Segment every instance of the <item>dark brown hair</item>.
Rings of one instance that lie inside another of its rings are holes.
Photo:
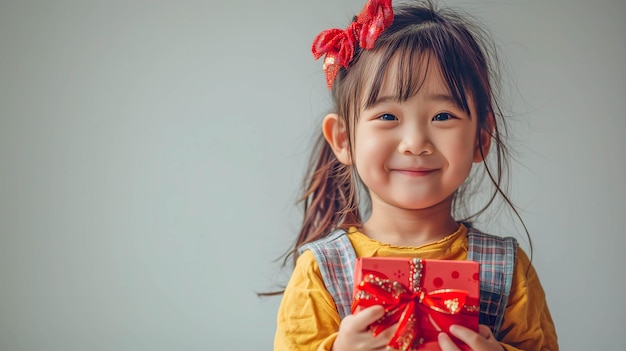
[[[453,201],[453,216],[460,221],[469,221],[485,211],[498,196],[509,206],[527,230],[516,209],[505,193],[508,164],[508,151],[503,141],[506,130],[505,122],[495,94],[500,90],[495,45],[486,31],[479,27],[469,15],[446,8],[436,8],[432,1],[407,3],[394,7],[394,23],[382,33],[371,50],[357,50],[349,68],[340,70],[332,88],[334,108],[348,132],[349,150],[354,143],[354,128],[358,120],[358,111],[373,104],[381,91],[385,74],[392,63],[397,69],[395,92],[397,101],[405,101],[417,93],[423,81],[425,70],[419,70],[424,59],[427,67],[433,59],[440,66],[444,80],[457,104],[470,114],[468,99],[473,100],[477,113],[478,133],[489,133],[492,143],[490,155],[456,192]],[[289,256],[296,260],[300,246],[328,235],[335,228],[345,228],[362,223],[364,207],[359,200],[361,182],[352,166],[343,164],[336,158],[321,132],[317,138],[305,180],[301,201],[304,211],[302,226],[294,246],[285,259],[285,264]],[[476,210],[471,210],[466,195],[480,184],[481,179],[487,179],[493,188],[484,205]],[[484,177],[475,172],[484,172]]]

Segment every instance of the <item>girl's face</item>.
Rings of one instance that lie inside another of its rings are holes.
[[[470,115],[455,103],[441,75],[440,69],[435,59],[430,59],[428,65],[428,70],[421,88],[418,93],[402,103],[395,98],[396,70],[392,66],[386,74],[382,89],[376,102],[371,106],[361,110],[355,128],[352,162],[371,195],[373,209],[386,205],[408,210],[426,209],[446,201],[452,202],[452,195],[468,177],[473,163],[482,161],[477,142],[477,118],[474,105],[470,98]]]

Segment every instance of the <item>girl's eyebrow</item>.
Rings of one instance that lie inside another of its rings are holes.
[[[427,99],[432,101],[439,102],[445,102],[450,103],[456,106],[460,107],[456,99],[449,94],[444,93],[440,93],[438,94],[432,94],[427,96]]]
[[[389,102],[396,102],[400,100],[397,96],[385,95],[387,96],[378,96],[377,99],[370,104],[367,104],[366,108],[371,108],[377,106],[377,105]]]
[[[446,103],[452,104],[456,107],[462,108],[454,97],[449,94],[445,93],[436,93],[427,95],[426,99],[430,101]],[[367,108],[372,108],[380,104],[391,102],[396,102],[401,100],[398,96],[386,95],[384,96],[379,96],[372,104],[368,104]]]

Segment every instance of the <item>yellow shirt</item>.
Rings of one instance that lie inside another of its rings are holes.
[[[339,330],[340,318],[332,298],[326,290],[318,265],[311,251],[307,250],[299,257],[289,282],[285,290],[278,313],[274,347],[274,351],[321,350],[330,350]],[[545,299],[544,292],[534,268],[529,265],[529,259],[522,249],[518,247],[516,264],[511,289],[500,330],[501,344],[506,351],[519,350],[558,350],[556,331]],[[419,257],[425,259],[437,259],[466,260],[468,247],[467,228],[461,224],[456,232],[439,241],[416,247],[402,247],[385,244],[371,239],[354,229],[349,230],[348,236],[358,257],[392,256],[397,257]]]

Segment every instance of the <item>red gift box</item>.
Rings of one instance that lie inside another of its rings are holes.
[[[388,346],[392,350],[425,350],[439,351],[437,337],[440,332],[446,332],[462,350],[470,350],[466,345],[449,333],[449,327],[453,324],[461,325],[478,332],[479,304],[479,263],[471,261],[437,260],[409,258],[375,257],[357,258],[354,277],[355,284],[354,291],[353,313],[373,305],[383,305],[386,312],[384,316],[369,327],[376,334],[398,322],[398,327]]]

